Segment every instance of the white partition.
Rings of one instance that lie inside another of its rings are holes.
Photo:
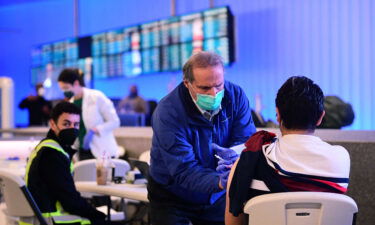
[[[0,128],[3,129],[9,129],[14,128],[14,111],[13,107],[14,103],[14,96],[13,81],[11,78],[7,77],[0,77]],[[12,135],[10,134],[3,134],[3,137],[7,135]]]

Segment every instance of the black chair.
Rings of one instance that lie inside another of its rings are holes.
[[[118,105],[121,100],[120,98],[110,98],[110,99],[114,105],[114,106],[116,109]]]
[[[135,212],[133,217],[128,221],[130,224],[134,222],[139,222],[142,224],[150,224],[149,209],[149,204],[144,202],[130,202],[132,203],[127,203],[133,205],[136,207],[136,212]],[[137,159],[131,158],[129,158],[128,161],[132,167],[133,168],[138,168],[142,176],[148,180],[149,176],[149,164],[146,162]],[[144,221],[144,218],[147,214],[147,222]]]
[[[147,101],[148,107],[148,113],[146,115],[146,120],[145,118],[146,124],[146,126],[151,126],[151,121],[152,115],[157,106],[157,101],[153,100],[149,100]]]

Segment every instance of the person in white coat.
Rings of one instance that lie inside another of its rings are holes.
[[[86,88],[83,81],[83,75],[80,70],[72,68],[62,70],[58,78],[58,82],[59,86],[64,93],[65,98],[75,104],[82,110],[81,120],[78,141],[75,145],[79,150],[79,159],[81,160],[93,158],[108,157],[117,157],[118,147],[113,132],[114,129],[120,126],[120,121],[118,117],[114,106],[111,100],[106,97],[102,92],[97,90]]]

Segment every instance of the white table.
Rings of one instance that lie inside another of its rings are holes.
[[[39,143],[40,139],[20,140],[14,140],[0,139],[0,157],[1,159],[5,159],[11,157],[17,157],[22,159],[26,159],[30,154],[30,153],[36,146]]]
[[[19,175],[20,177],[24,177],[25,176],[26,168],[26,159],[21,159],[23,158],[16,160],[14,160],[0,159],[0,169]]]
[[[106,195],[111,196],[115,196],[129,199],[138,200],[144,202],[149,202],[147,196],[147,189],[146,184],[113,184],[113,183],[105,185],[99,185],[95,182],[91,181],[78,181],[80,182],[75,182],[75,185],[78,191],[83,192],[88,192]]]

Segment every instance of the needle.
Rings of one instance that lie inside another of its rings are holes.
[[[223,158],[216,154],[214,155],[217,159],[221,160],[225,160]]]

